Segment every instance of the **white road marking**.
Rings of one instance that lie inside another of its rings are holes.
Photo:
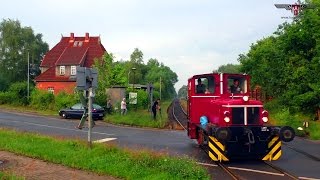
[[[216,167],[218,166],[214,164],[204,163],[198,162],[196,163],[202,165],[207,166]]]
[[[75,129],[66,128],[53,126],[41,124],[26,122],[20,121],[8,120],[0,119],[0,121],[4,121],[2,122],[7,121],[17,123],[22,123],[31,125],[44,127],[51,128],[60,129],[72,131],[82,132],[87,133],[87,131],[86,131]],[[115,134],[111,134],[99,132],[94,132],[94,131],[91,133],[95,134],[106,135],[111,136]]]
[[[106,139],[102,139],[94,141],[94,143],[101,143],[114,140],[118,138],[104,138]]]
[[[299,179],[308,180],[320,180],[320,179],[314,178],[303,177],[299,177]]]

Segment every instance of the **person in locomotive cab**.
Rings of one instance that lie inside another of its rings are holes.
[[[238,79],[234,79],[233,85],[230,86],[230,92],[234,94],[236,94],[243,93],[241,87],[240,88],[240,83]]]
[[[200,77],[198,80],[198,85],[196,87],[196,93],[205,93],[206,88],[204,84],[202,84],[202,81]]]

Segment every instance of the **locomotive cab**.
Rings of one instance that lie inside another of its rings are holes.
[[[290,141],[294,138],[295,134],[294,130],[290,127],[286,126],[284,127],[272,126],[268,124],[268,112],[264,110],[262,102],[250,98],[250,76],[243,74],[223,74],[213,73],[209,74],[196,75],[188,80],[188,136],[192,139],[196,139],[199,145],[204,146],[208,149],[209,156],[215,161],[228,161],[234,159],[250,159],[277,160],[281,155],[281,141]]]

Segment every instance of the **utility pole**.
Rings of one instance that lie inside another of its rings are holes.
[[[93,89],[91,86],[89,89],[88,105],[88,128],[89,126],[88,135],[88,141],[90,148],[92,145],[91,137],[92,131],[92,124],[93,126],[92,117],[92,101],[93,93]]]
[[[29,51],[28,53],[27,62],[28,66],[27,70],[28,68],[27,72],[28,70],[27,81],[27,97],[29,100],[29,93],[30,95],[29,88],[29,82],[30,76],[29,78],[30,74],[30,68],[29,61],[30,63],[29,56]]]

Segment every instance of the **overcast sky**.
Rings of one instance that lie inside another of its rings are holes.
[[[271,35],[277,29],[278,25],[286,21],[282,16],[291,16],[290,12],[283,9],[276,9],[274,3],[293,3],[293,0],[219,0],[102,0],[30,0],[26,1],[16,0],[1,1],[0,16],[3,20],[9,18],[19,20],[23,26],[31,26],[35,32],[43,34],[43,40],[47,42],[51,48],[60,41],[61,35],[69,36],[71,31],[77,36],[83,36],[87,31],[92,36],[100,36],[103,44],[107,51],[113,53],[117,60],[123,59],[128,60],[135,47],[139,48],[144,54],[144,62],[151,58],[156,58],[177,73],[179,82],[174,86],[178,90],[182,85],[187,84],[187,79],[195,74],[208,73],[224,64],[231,63],[237,63],[238,54],[248,52],[250,45],[258,40]]]

